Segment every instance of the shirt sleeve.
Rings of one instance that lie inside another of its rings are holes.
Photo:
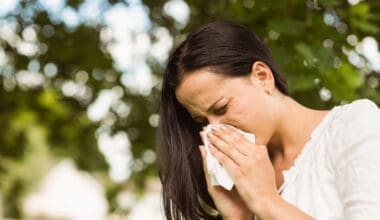
[[[338,122],[340,125],[336,137],[336,148],[334,154],[335,161],[334,168],[336,180],[336,184],[344,209],[345,219],[351,220],[368,219],[366,220],[376,219],[380,219],[380,110],[374,103],[368,100],[362,100],[347,108],[342,114]]]

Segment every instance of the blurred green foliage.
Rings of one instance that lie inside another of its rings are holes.
[[[72,158],[80,169],[96,174],[105,187],[110,206],[110,212],[120,211],[115,199],[119,192],[127,185],[133,184],[137,190],[143,190],[147,179],[152,176],[156,176],[155,164],[145,164],[142,169],[133,169],[135,164],[131,164],[132,174],[127,182],[119,183],[112,182],[107,174],[109,166],[97,145],[96,132],[106,124],[111,134],[125,130],[131,142],[134,161],[141,163],[144,152],[155,149],[155,127],[149,123],[149,118],[159,110],[159,83],[156,83],[149,94],[140,94],[125,86],[121,82],[122,73],[114,67],[114,62],[101,39],[100,34],[104,24],[82,24],[74,28],[69,28],[53,19],[48,13],[40,8],[37,0],[24,0],[19,3],[17,10],[0,18],[2,22],[12,21],[17,24],[16,34],[21,40],[23,30],[28,27],[33,27],[37,32],[38,43],[41,52],[28,56],[21,54],[14,45],[0,36],[0,46],[8,58],[4,65],[0,65],[0,164],[0,190],[3,203],[4,217],[22,217],[21,206],[23,197],[32,190],[51,165],[61,158]],[[163,12],[166,0],[143,0],[142,3],[148,7],[151,25],[148,31],[152,42],[158,41],[152,31],[161,26],[167,29],[173,38],[174,45],[178,44],[188,32],[205,23],[216,20],[229,20],[248,26],[260,36],[269,47],[276,61],[287,78],[292,96],[298,101],[308,106],[316,108],[329,108],[343,101],[347,102],[363,97],[369,98],[380,104],[379,82],[380,73],[375,71],[366,58],[355,50],[357,44],[348,42],[349,36],[359,42],[364,38],[370,36],[380,42],[380,5],[378,0],[362,1],[352,6],[347,0],[285,0],[281,1],[265,0],[228,0],[208,1],[198,0],[186,1],[190,9],[190,15],[187,24],[183,25]],[[109,124],[104,121],[90,121],[86,111],[102,89],[123,88],[122,100],[132,108],[127,118],[119,116],[112,108],[109,114],[115,123]],[[16,73],[30,69],[31,63],[37,61],[39,65],[37,72],[43,72],[42,67],[53,62],[57,68],[57,74],[52,76],[44,76],[42,86],[26,87],[16,83]],[[78,82],[79,73],[87,73],[88,79],[83,83],[91,94],[85,98],[64,95],[62,91],[62,83],[67,82]],[[162,75],[164,65],[151,57],[146,57],[152,72],[159,80]],[[83,2],[75,0],[70,0],[65,3],[76,11]],[[123,1],[107,0],[105,10],[116,4],[130,5]],[[356,57],[360,62],[353,63],[349,58],[350,54]],[[332,95],[325,97],[320,95],[322,91]]]

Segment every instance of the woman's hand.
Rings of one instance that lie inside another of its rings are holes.
[[[252,219],[253,215],[249,210],[236,191],[235,186],[230,192],[222,187],[218,186],[213,186],[211,183],[210,177],[207,170],[206,159],[206,150],[204,146],[200,146],[200,149],[203,161],[203,167],[207,184],[208,191],[212,198],[215,204],[217,209],[223,218],[223,219],[228,220],[228,219],[235,220]]]
[[[278,200],[278,194],[276,186],[274,169],[271,163],[266,146],[262,145],[257,145],[245,138],[243,134],[228,126],[222,126],[219,128],[215,128],[207,135],[210,142],[210,150],[214,157],[225,167],[232,178],[239,194],[246,205],[251,211],[256,213],[260,216],[260,212],[264,212],[264,208],[270,204],[272,200]]]

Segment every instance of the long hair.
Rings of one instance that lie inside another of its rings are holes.
[[[220,216],[212,215],[207,207],[216,208],[208,192],[202,165],[202,159],[198,147],[201,143],[199,132],[203,128],[200,124],[193,120],[190,114],[178,101],[175,94],[175,90],[181,81],[184,74],[206,67],[210,68],[213,72],[229,76],[244,76],[250,74],[252,64],[257,61],[262,61],[270,67],[275,80],[275,85],[284,95],[289,95],[286,82],[274,62],[268,49],[255,34],[246,27],[232,23],[219,21],[207,24],[189,35],[170,55],[163,78],[160,111],[160,122],[158,131],[157,158],[159,176],[163,186],[163,201],[166,219],[186,219],[190,220],[197,219],[220,219]]]

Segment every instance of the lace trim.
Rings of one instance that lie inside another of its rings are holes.
[[[284,181],[278,191],[280,193],[282,192],[285,186],[293,181],[297,175],[297,169],[302,165],[300,164],[304,162],[306,155],[310,154],[312,147],[312,146],[316,139],[316,137],[320,136],[320,134],[327,123],[330,119],[335,113],[337,109],[341,107],[342,106],[336,106],[332,108],[317,126],[313,131],[310,136],[310,138],[306,143],[301,151],[297,157],[294,161],[292,166],[287,170],[282,171],[282,173],[284,177]]]

